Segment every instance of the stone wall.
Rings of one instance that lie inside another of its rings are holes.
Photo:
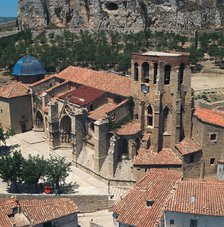
[[[27,96],[16,97],[8,99],[4,98],[0,98],[0,123],[2,126],[4,130],[6,130],[12,128],[15,133],[21,133],[22,131],[22,124],[26,125],[25,126],[25,131],[31,130],[32,128],[32,117],[31,100],[31,96],[29,95],[25,95]]]
[[[10,128],[11,128],[11,118],[9,117],[10,115],[10,100],[5,98],[0,97],[0,123],[4,130],[6,130]]]
[[[122,32],[129,31],[138,31],[147,28],[171,31],[185,31],[183,30],[193,31],[197,29],[218,26],[222,24],[224,16],[222,3],[213,2],[211,5],[208,1],[198,1],[168,0],[154,1],[138,0],[134,1],[130,0],[115,0],[111,1],[103,0],[82,0],[78,1],[72,0],[19,0],[18,7],[18,21],[20,29],[29,28],[35,30],[40,30],[46,28],[57,28],[86,29],[92,30],[101,29],[117,30]]]
[[[17,97],[12,99],[10,106],[10,112],[11,122],[11,126],[15,133],[21,133],[22,131],[22,125],[25,125],[23,129],[24,131],[28,131],[32,129],[33,124],[32,113],[31,95],[27,95],[25,96]]]
[[[224,135],[224,128],[219,126],[217,126],[210,124],[205,123],[199,120],[195,117],[194,116],[193,123],[193,133],[192,135],[195,139],[202,147],[203,154],[202,155],[202,161],[204,161],[204,175],[207,176],[212,175],[216,175],[218,162],[219,160],[223,159]],[[216,134],[216,139],[212,141],[211,136],[212,134]],[[214,159],[213,161],[210,159]]]

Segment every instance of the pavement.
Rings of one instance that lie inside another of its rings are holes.
[[[55,156],[58,154],[50,150],[48,146],[44,141],[42,132],[29,131],[29,132],[14,135],[7,140],[7,145],[14,146],[16,150],[20,150],[23,156],[27,159],[29,155],[35,156],[37,155],[44,156],[44,158],[48,158],[52,155]],[[80,195],[108,195],[108,188],[107,184],[97,179],[76,167],[71,165],[72,170],[69,175],[66,179],[66,183],[69,184],[74,185],[75,187],[74,193]],[[7,193],[7,184],[0,180],[0,193]],[[71,151],[63,150],[63,154],[67,160],[67,161],[71,161]],[[60,151],[57,152],[60,153]],[[66,154],[67,151],[67,156]]]
[[[107,210],[101,210],[103,211],[99,211],[92,213],[90,213],[78,214],[78,218],[79,224],[81,227],[88,227],[90,226],[90,222],[94,223],[103,227],[118,227],[119,225],[116,221],[115,223],[112,216],[112,212],[111,212]]]

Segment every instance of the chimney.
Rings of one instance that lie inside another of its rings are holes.
[[[147,208],[148,207],[152,207],[152,205],[153,205],[155,201],[151,200],[147,200],[146,203]]]

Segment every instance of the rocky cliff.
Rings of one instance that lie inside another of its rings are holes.
[[[214,0],[207,0],[198,2],[194,2],[187,0],[19,0],[18,6],[19,22],[20,29],[29,28],[35,30],[40,30],[46,28],[60,28],[83,29],[95,30],[100,29],[112,29],[120,31],[138,31],[147,28],[170,31],[174,31],[193,30],[203,28],[220,26],[224,20],[224,9],[222,1],[224,0],[218,0],[221,2],[214,2]]]

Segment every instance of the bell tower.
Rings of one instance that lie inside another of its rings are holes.
[[[134,117],[141,121],[141,128],[144,133],[143,140],[147,146],[152,146],[154,152],[158,152],[164,148],[172,148],[185,137],[190,137],[191,129],[192,98],[191,81],[191,75],[189,65],[189,53],[175,53],[155,52],[151,51],[144,53],[136,53],[132,54],[131,69],[131,78],[132,82],[131,89],[132,95],[135,101]]]

